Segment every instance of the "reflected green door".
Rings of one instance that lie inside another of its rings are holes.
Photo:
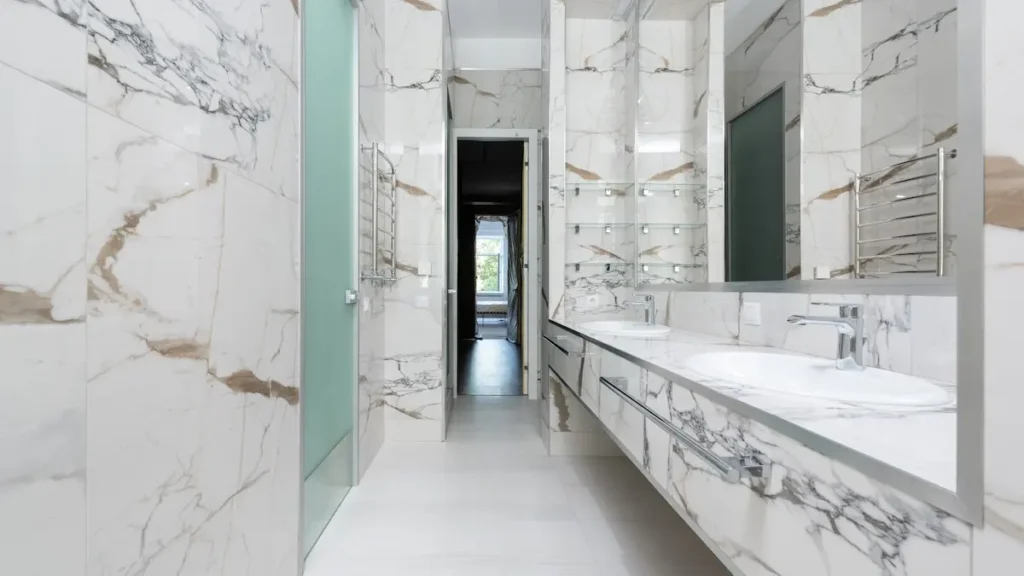
[[[779,89],[759,102],[732,121],[729,126],[729,151],[727,163],[726,225],[727,281],[763,281],[784,280],[786,276],[785,253],[786,240],[785,221],[785,125],[783,89]]]
[[[303,549],[307,554],[353,484],[355,438],[353,433],[357,348],[356,329],[357,307],[346,303],[346,291],[355,289],[358,283],[355,266],[356,160],[356,41],[355,10],[348,0],[303,0],[304,111],[303,288],[303,397],[302,408],[304,496]]]

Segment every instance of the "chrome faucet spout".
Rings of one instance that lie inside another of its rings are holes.
[[[639,300],[633,301],[627,301],[623,302],[623,305],[630,306],[644,306],[644,320],[647,325],[655,325],[657,320],[656,307],[656,303],[653,295],[647,294],[643,294],[641,295],[636,295]]]
[[[833,326],[841,333],[847,335],[855,335],[856,331],[850,323],[842,319],[827,317],[794,315],[787,318],[788,323],[799,325],[826,325]]]
[[[839,333],[836,366],[838,370],[863,370],[862,338],[863,323],[860,305],[844,304],[839,304],[839,317],[792,315],[786,321],[791,324],[802,325],[826,325],[834,327]]]

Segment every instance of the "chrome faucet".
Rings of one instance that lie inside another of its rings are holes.
[[[863,370],[862,340],[863,336],[863,322],[861,305],[853,304],[838,304],[839,317],[832,317],[793,315],[788,318],[788,323],[800,325],[832,325],[839,331],[839,338],[836,363],[836,368],[840,370]]]
[[[656,303],[653,295],[647,294],[637,295],[639,300],[624,302],[624,305],[633,306],[644,306],[644,320],[647,325],[655,325],[657,317],[656,310]]]

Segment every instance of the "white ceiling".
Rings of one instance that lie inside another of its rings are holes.
[[[451,33],[454,38],[541,38],[542,0],[447,0],[448,15],[451,27]]]

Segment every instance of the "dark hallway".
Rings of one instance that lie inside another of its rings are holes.
[[[522,395],[522,372],[520,347],[504,339],[463,340],[460,344],[459,357],[458,394],[465,395],[513,396]]]
[[[459,240],[458,293],[458,395],[522,396],[523,368],[519,331],[521,308],[522,225],[520,216],[523,206],[525,147],[524,141],[487,141],[459,140],[458,145],[457,195]]]

